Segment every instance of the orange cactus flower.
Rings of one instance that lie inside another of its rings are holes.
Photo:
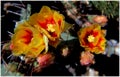
[[[100,26],[97,24],[93,24],[90,26],[82,28],[79,32],[78,30],[78,35],[81,46],[85,48],[85,50],[93,52],[97,54],[102,53],[105,51],[105,46],[106,40],[104,35],[102,31]]]
[[[94,55],[89,52],[90,51],[86,51],[81,53],[80,61],[81,65],[85,65],[94,64],[95,63],[94,59]]]
[[[43,35],[34,28],[30,26],[26,23],[18,23],[18,26],[16,27],[14,33],[15,31],[15,33],[12,38],[10,48],[12,51],[13,55],[18,56],[22,54],[23,54],[28,57],[34,58],[38,56],[42,51],[45,47],[45,44],[43,39]]]
[[[32,15],[28,21],[28,23],[29,23],[39,30],[39,31],[43,33],[47,36],[50,41],[55,41],[59,39],[57,38],[59,38],[62,31],[64,27],[64,16],[58,12],[50,9],[48,6],[43,6],[40,11],[39,13],[36,13]]]

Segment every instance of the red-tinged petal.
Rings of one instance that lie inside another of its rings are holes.
[[[94,32],[93,33],[92,35],[95,37],[98,36],[98,31]]]
[[[45,29],[47,29],[47,22],[45,21],[39,21],[38,23],[40,24],[38,25]]]
[[[55,20],[54,22],[53,17],[48,18],[46,20],[47,24],[55,24]]]
[[[53,37],[57,37],[57,35],[54,31],[54,33],[51,33],[52,38]]]
[[[89,46],[92,50],[94,47],[93,43],[89,43]]]
[[[59,26],[61,26],[61,20],[58,21]]]
[[[24,31],[26,32],[24,36],[21,37],[26,41],[23,43],[29,44],[30,43],[33,36],[31,31],[27,30]]]

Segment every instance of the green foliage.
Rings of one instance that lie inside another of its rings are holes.
[[[19,64],[15,63],[9,63],[7,68],[4,64],[1,64],[1,76],[25,76],[23,74],[17,71],[16,72],[17,66]]]
[[[112,18],[120,16],[119,15],[119,1],[93,1],[89,2],[92,3],[97,9],[101,11],[101,13],[105,15],[109,18],[112,17]]]
[[[31,5],[29,4],[27,4],[27,8],[25,9],[22,8],[21,13],[20,21],[21,20],[25,20],[29,19],[29,18],[31,14]]]

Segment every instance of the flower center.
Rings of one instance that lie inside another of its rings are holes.
[[[90,42],[94,42],[95,38],[93,35],[89,35],[87,39],[89,43]]]
[[[47,28],[48,26],[47,30],[50,32],[55,32],[55,29],[54,29],[52,24],[47,24]]]

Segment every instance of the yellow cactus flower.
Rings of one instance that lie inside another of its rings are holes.
[[[97,54],[99,53],[103,53],[105,50],[105,46],[106,40],[104,35],[102,31],[100,26],[97,24],[93,24],[90,26],[82,28],[79,32],[78,30],[78,35],[81,46],[85,48],[85,50],[93,52]]]
[[[15,33],[12,38],[11,42],[11,46],[10,47],[12,51],[13,55],[18,56],[22,54],[23,54],[28,57],[35,58],[36,57],[44,50],[45,46],[44,39],[43,40],[43,35],[38,31],[34,28],[24,22],[25,23],[19,23],[17,27],[16,26],[14,33],[15,31]]]
[[[41,32],[45,34],[48,38],[49,40],[54,42],[55,41],[59,39],[57,38],[59,38],[62,31],[63,31],[64,25],[64,16],[58,12],[54,10],[52,10],[47,6],[43,6],[40,11],[39,13],[36,13],[31,16],[30,17],[28,21],[28,23],[32,25],[36,28]]]

